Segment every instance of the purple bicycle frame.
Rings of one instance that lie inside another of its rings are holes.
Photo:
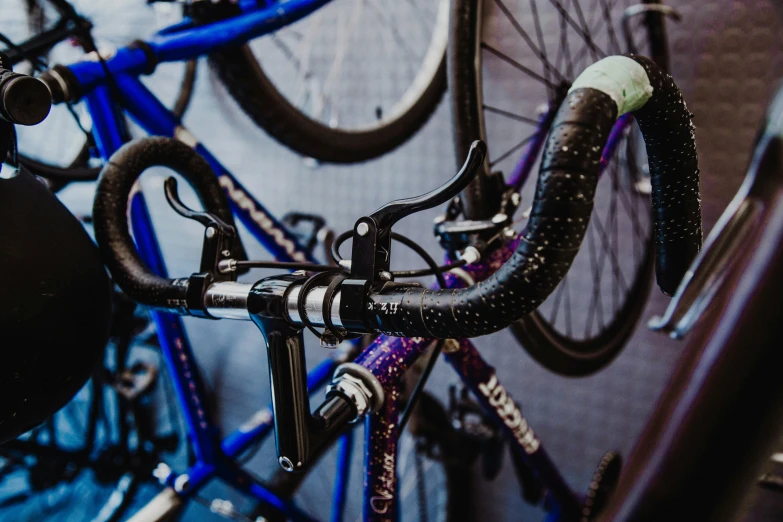
[[[426,350],[433,340],[421,338],[397,338],[381,336],[354,361],[370,370],[384,387],[385,401],[381,410],[367,417],[365,426],[366,440],[364,497],[364,520],[372,522],[396,522],[398,518],[396,493],[397,489],[396,457],[399,434],[399,384],[405,372]],[[451,340],[446,341],[443,352],[447,361],[475,396],[493,423],[501,428],[511,443],[518,446],[525,462],[534,472],[557,506],[558,518],[571,519],[578,516],[584,499],[569,487],[523,415],[520,408],[499,381],[494,368],[485,361],[469,339]],[[481,262],[462,268],[475,281],[483,280],[496,271],[513,253],[519,237],[492,252]],[[533,140],[520,160],[510,184],[520,188],[525,183],[545,142],[545,132],[539,132],[540,139]],[[616,123],[610,135],[601,160],[601,172],[615,152],[632,120],[631,115],[623,115]],[[466,283],[450,272],[446,277],[448,288],[463,288]]]

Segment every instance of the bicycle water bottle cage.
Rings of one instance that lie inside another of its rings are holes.
[[[392,201],[369,215],[359,218],[354,227],[350,277],[343,282],[341,292],[340,315],[347,329],[356,328],[363,329],[365,324],[364,317],[365,299],[370,290],[393,284],[402,285],[391,281],[390,264],[391,255],[392,227],[400,220],[414,213],[446,203],[462,191],[474,179],[480,168],[486,153],[486,145],[481,141],[475,141],[471,147],[464,165],[457,174],[440,187],[421,196]]]
[[[196,316],[209,317],[204,308],[203,296],[209,285],[214,282],[236,281],[237,275],[235,261],[232,254],[235,250],[235,243],[238,239],[236,229],[213,214],[203,211],[194,211],[182,203],[178,193],[176,178],[170,177],[165,180],[164,187],[166,199],[174,211],[182,217],[196,221],[203,225],[205,229],[199,273],[191,275],[189,279],[188,307]]]
[[[441,245],[448,253],[460,252],[470,245],[481,251],[486,244],[511,226],[514,214],[521,203],[521,196],[515,187],[508,187],[504,188],[500,199],[499,210],[490,220],[457,220],[459,213],[450,208],[445,214],[435,218],[434,233],[438,238]]]

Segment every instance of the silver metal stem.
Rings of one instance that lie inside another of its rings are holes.
[[[206,292],[204,305],[208,313],[214,317],[224,319],[250,320],[249,314],[247,308],[248,295],[253,285],[248,283],[228,282],[218,282],[211,285]]]
[[[323,300],[327,287],[316,287],[309,291],[306,298],[305,308],[307,316],[311,323],[317,326],[324,326],[323,311]],[[298,308],[298,300],[301,289],[301,285],[294,287],[288,294],[287,299],[287,314],[292,321],[300,324],[302,323]],[[343,327],[339,313],[341,300],[341,294],[339,290],[333,297],[330,313],[332,323],[337,327]]]

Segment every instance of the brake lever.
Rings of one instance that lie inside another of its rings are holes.
[[[410,215],[448,202],[465,189],[478,173],[486,155],[486,144],[478,139],[471,146],[466,160],[459,172],[443,185],[421,196],[392,201],[370,214],[357,220],[354,229],[351,262],[351,278],[372,281],[382,280],[381,274],[389,272],[391,249],[391,229],[400,220]]]
[[[365,324],[363,314],[367,305],[366,300],[370,289],[393,284],[390,269],[391,245],[391,228],[401,219],[412,214],[447,202],[459,194],[477,175],[484,161],[486,154],[486,144],[478,140],[472,144],[465,162],[459,172],[442,186],[424,195],[390,202],[369,215],[359,219],[354,226],[350,276],[341,285],[340,315],[347,330],[354,328],[361,330]]]
[[[213,281],[236,281],[236,274],[234,270],[221,270],[221,261],[226,261],[232,258],[232,253],[234,249],[234,243],[237,238],[237,233],[235,228],[209,212],[192,210],[183,203],[179,197],[176,178],[168,177],[164,183],[164,189],[166,200],[174,211],[182,217],[196,221],[205,227],[200,270],[202,276],[208,276]]]

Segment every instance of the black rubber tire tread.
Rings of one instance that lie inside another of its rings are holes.
[[[198,60],[195,58],[187,61],[185,71],[178,95],[174,105],[171,111],[180,119],[181,119],[189,106],[192,99],[197,72]]]
[[[474,520],[471,488],[472,474],[470,467],[462,458],[459,436],[455,433],[449,421],[447,413],[439,401],[424,391],[420,396],[415,410],[412,414],[408,426],[410,431],[436,441],[442,451],[441,462],[445,468],[447,495],[448,493],[446,521],[451,522],[470,522]],[[290,473],[278,468],[269,481],[270,488],[283,498],[291,499],[307,476],[307,472],[303,473]],[[259,510],[252,515],[264,515],[269,522],[284,522],[286,518],[281,518],[279,514]]]
[[[510,330],[520,344],[534,360],[549,370],[565,376],[586,376],[601,370],[621,352],[632,333],[642,313],[651,289],[654,253],[653,244],[651,239],[645,244],[644,258],[638,272],[629,297],[610,323],[599,336],[582,341],[567,338],[558,332],[539,312],[535,312],[512,324]],[[479,79],[476,67],[476,51],[480,52],[477,42],[478,0],[453,0],[450,15],[450,27],[448,55],[448,70],[451,100],[455,156],[458,162],[464,159],[472,141],[482,136],[479,94],[476,89]],[[645,19],[651,33],[651,53],[663,70],[668,71],[668,57],[665,26],[662,15],[652,14]],[[474,182],[461,195],[464,205],[467,198],[469,208],[481,208],[475,203],[484,199],[484,185]],[[660,4],[661,0],[644,0],[644,4]],[[485,168],[478,174],[486,177],[490,172]]]
[[[309,118],[290,103],[265,74],[248,46],[220,49],[208,57],[210,65],[226,88],[242,109],[255,123],[280,143],[300,154],[320,161],[332,163],[358,163],[378,157],[391,151],[407,141],[427,122],[439,103],[446,89],[446,65],[444,57],[432,82],[408,112],[384,126],[373,130],[358,132],[349,132],[329,127]]]

